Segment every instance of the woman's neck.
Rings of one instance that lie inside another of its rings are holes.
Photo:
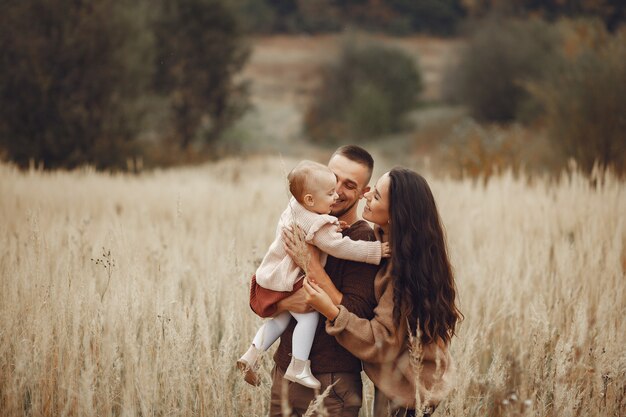
[[[390,228],[388,224],[383,226],[381,225],[379,225],[379,226],[381,233],[381,237],[383,242],[388,242],[389,240],[390,234],[389,236]]]

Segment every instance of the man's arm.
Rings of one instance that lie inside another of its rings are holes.
[[[374,280],[379,268],[378,266],[354,262],[348,262],[343,271],[342,297],[340,304],[346,307],[346,309],[359,317],[369,318],[373,317],[373,309],[377,304],[374,291]]]
[[[310,256],[307,278],[313,281],[318,285],[328,294],[335,305],[343,305],[351,312],[360,317],[372,318],[372,312],[376,304],[373,288],[373,282],[378,270],[378,266],[363,263],[347,261],[343,270],[342,291],[338,290],[327,273],[321,265],[317,256]],[[306,293],[303,288],[277,303],[277,313],[288,311],[302,313],[312,311],[311,307],[306,303]]]
[[[277,303],[277,310],[275,316],[285,311],[288,311],[296,313],[305,313],[313,311],[313,308],[308,305],[305,301],[305,293],[303,288],[301,288],[293,294],[288,297],[281,300]]]
[[[342,273],[342,284],[341,288],[343,295],[340,304],[359,317],[371,319],[374,315],[373,311],[377,304],[374,288],[374,280],[379,270],[379,266],[356,262],[352,262],[346,261]],[[370,241],[375,240],[374,233],[368,225],[367,227],[357,227],[349,236],[354,239]]]
[[[318,285],[328,294],[335,305],[343,305],[350,311],[361,317],[373,318],[373,310],[377,303],[375,298],[373,282],[379,267],[375,265],[349,261],[341,261],[346,263],[343,270],[342,291],[339,291],[321,264],[319,258],[319,249],[307,243],[308,257],[296,253],[302,246],[296,245],[292,230],[283,230],[283,237],[286,252],[294,260],[308,259],[307,269],[307,278],[313,281]],[[305,294],[302,289],[293,295],[284,300],[284,306],[279,305],[278,307],[293,307],[302,308],[305,304]],[[358,230],[351,237],[358,240],[371,241],[375,239],[371,229]],[[298,298],[288,299],[298,294]],[[293,301],[295,305],[289,304]],[[302,268],[305,265],[298,265]]]
[[[335,305],[343,305],[351,312],[360,317],[370,318],[373,317],[373,310],[376,305],[375,295],[373,290],[375,277],[378,271],[378,267],[373,265],[357,262],[346,261],[342,275],[342,291],[338,290],[324,269],[319,269],[317,266],[311,269],[307,278],[323,289]]]

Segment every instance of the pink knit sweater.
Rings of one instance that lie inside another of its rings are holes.
[[[329,254],[336,258],[378,265],[381,260],[381,243],[377,241],[355,241],[343,236],[338,230],[339,223],[336,217],[329,215],[322,215],[309,211],[305,208],[292,197],[286,209],[281,215],[276,231],[275,238],[256,272],[256,283],[264,288],[276,291],[291,291],[294,285],[303,275],[302,271],[285,251],[282,236],[283,228],[295,225],[299,226],[306,234],[305,240],[319,248],[322,252],[320,260],[323,266]]]
[[[419,409],[424,406],[437,405],[451,390],[455,372],[453,361],[446,345],[433,343],[424,346],[417,343],[413,355],[411,354],[406,322],[401,323],[398,329],[395,325],[393,318],[393,282],[391,274],[391,261],[380,269],[374,283],[376,297],[378,304],[374,311],[375,315],[372,320],[363,319],[350,312],[343,306],[339,306],[340,311],[334,322],[326,321],[326,330],[329,335],[335,336],[338,343],[363,361],[363,368],[376,387],[380,390],[398,406]]]

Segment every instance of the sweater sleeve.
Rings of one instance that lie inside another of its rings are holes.
[[[329,223],[318,229],[311,242],[317,247],[328,254],[337,258],[376,265],[380,264],[381,260],[381,242],[377,241],[356,241],[347,236],[344,237],[341,233],[337,231],[335,224]]]
[[[380,298],[377,306],[374,310],[374,317],[370,320],[358,317],[342,305],[338,306],[340,311],[333,323],[326,321],[326,332],[330,335],[335,336],[339,344],[363,361],[373,363],[380,363],[393,361],[403,351],[405,342],[404,338],[397,330],[393,320],[393,286],[388,282]]]
[[[349,311],[359,317],[364,317],[368,319],[373,318],[373,312],[377,304],[374,291],[374,281],[378,270],[378,266],[366,264],[367,263],[347,261],[342,272],[343,279],[340,291],[344,294],[340,303]]]

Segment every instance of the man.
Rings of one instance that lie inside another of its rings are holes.
[[[358,416],[362,401],[361,361],[335,342],[335,338],[328,335],[324,328],[324,320],[320,319],[309,358],[312,365],[312,372],[321,383],[321,393],[330,385],[335,384],[329,394],[324,400],[324,404],[330,416]],[[342,233],[354,240],[375,240],[374,234],[367,222],[360,220],[357,213],[358,202],[370,188],[368,184],[373,170],[373,159],[368,152],[358,146],[342,146],[331,157],[328,165],[337,178],[336,191],[339,197],[332,207],[331,214],[351,226]],[[325,268],[336,288],[340,302],[350,311],[364,318],[371,319],[376,302],[373,282],[379,266],[339,259],[329,256]],[[280,338],[280,345],[274,356],[275,365],[272,374],[270,416],[283,416],[283,406],[288,405],[294,415],[303,415],[316,395],[314,391],[301,385],[287,381],[283,377],[290,361],[291,344],[294,325],[293,320]],[[311,311],[304,301],[304,293],[302,289],[278,303],[278,312],[286,311],[303,312]]]

